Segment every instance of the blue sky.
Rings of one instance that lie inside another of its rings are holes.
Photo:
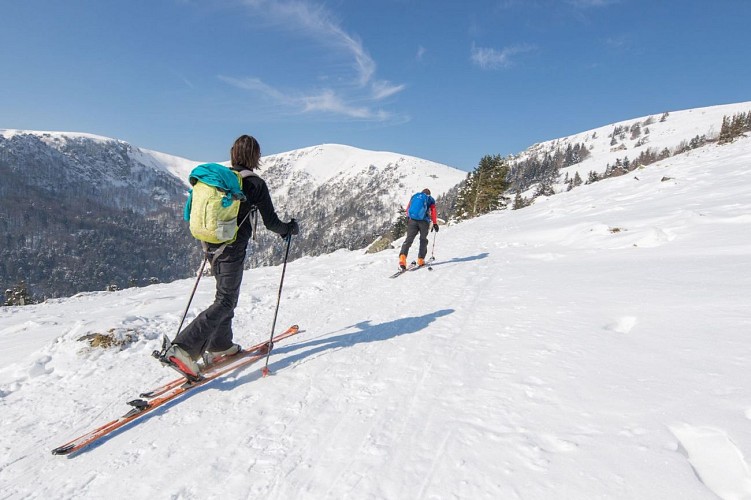
[[[223,161],[236,137],[245,133],[257,136],[266,155],[324,143],[337,143],[416,156],[472,171],[484,154],[516,154],[530,145],[618,121],[661,112],[751,100],[751,45],[748,41],[751,0],[480,0],[476,1],[360,0],[301,1],[235,0],[135,0],[120,2],[101,0],[0,0],[0,128],[86,132],[118,138],[138,146],[201,161]]]

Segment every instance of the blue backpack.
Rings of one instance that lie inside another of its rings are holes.
[[[422,192],[418,192],[412,196],[409,205],[408,215],[410,219],[417,220],[425,220],[427,215],[428,209],[429,196]]]

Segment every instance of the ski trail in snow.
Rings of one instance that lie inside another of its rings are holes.
[[[431,464],[429,472],[425,475],[418,494],[416,498],[421,499],[426,498],[426,494],[433,481],[433,479],[436,473],[437,465],[444,455],[446,451],[447,444],[452,435],[452,431],[448,430],[445,434],[436,450],[435,457]]]
[[[690,463],[700,481],[722,499],[743,499],[751,498],[751,474],[748,466],[741,452],[723,430],[707,426],[693,426],[686,424],[670,426],[671,431],[678,440]]]

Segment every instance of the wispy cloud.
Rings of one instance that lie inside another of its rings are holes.
[[[326,89],[313,93],[302,93],[294,91],[284,91],[267,84],[261,80],[253,77],[243,78],[237,78],[220,75],[219,79],[234,87],[255,92],[263,95],[284,106],[295,109],[300,113],[326,113],[339,115],[354,119],[384,121],[392,118],[393,114],[365,105],[357,105],[353,104],[332,89]],[[382,91],[393,94],[396,89],[388,87]]]
[[[277,24],[282,29],[290,30],[312,38],[318,43],[331,48],[342,58],[349,59],[353,77],[343,82],[324,89],[284,91],[273,87],[256,78],[220,77],[223,81],[234,86],[261,93],[289,106],[297,106],[303,113],[324,112],[362,119],[385,120],[390,114],[371,108],[378,102],[395,95],[407,87],[403,84],[396,84],[376,78],[377,66],[357,36],[346,32],[332,13],[323,6],[307,0],[243,0],[243,4],[252,9],[255,15],[263,16],[266,21]],[[331,81],[342,81],[338,78]]]
[[[513,57],[517,55],[536,50],[535,46],[527,44],[522,44],[506,47],[502,49],[498,49],[482,47],[478,47],[473,44],[471,51],[471,61],[483,69],[502,69],[510,67],[514,64]]]
[[[575,7],[580,8],[584,8],[603,7],[619,3],[621,0],[567,0],[567,3]]]
[[[417,48],[416,59],[421,62],[424,56],[427,51],[427,49],[421,45]]]
[[[406,88],[406,85],[403,84],[395,85],[387,81],[374,81],[371,85],[372,96],[376,100],[380,100],[385,99],[400,92]]]
[[[615,49],[621,49],[626,48],[630,45],[630,41],[627,37],[623,36],[617,37],[609,37],[605,39],[605,44],[609,47]]]

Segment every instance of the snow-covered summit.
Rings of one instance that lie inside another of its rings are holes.
[[[331,182],[348,182],[371,176],[387,176],[394,172],[398,173],[400,183],[408,187],[408,191],[419,190],[418,186],[428,187],[437,194],[445,192],[463,179],[466,173],[457,169],[431,161],[391,152],[366,150],[339,144],[324,144],[264,157],[263,169],[285,169],[292,178],[301,173],[312,182],[311,187],[316,188]],[[400,194],[412,194],[404,191]]]

